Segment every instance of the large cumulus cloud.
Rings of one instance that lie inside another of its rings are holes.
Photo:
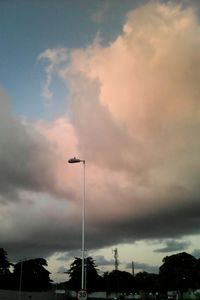
[[[47,77],[44,94],[48,99],[53,98],[50,85],[55,74],[65,83],[67,90],[68,112],[53,123],[42,121],[30,127],[25,121],[20,123],[6,113],[12,129],[4,140],[8,148],[21,154],[13,163],[13,154],[5,172],[4,181],[11,183],[12,189],[5,183],[2,188],[2,196],[4,189],[9,196],[12,191],[24,190],[38,194],[38,199],[43,199],[45,209],[39,212],[44,222],[35,224],[37,208],[33,213],[29,231],[31,238],[37,238],[41,248],[54,251],[79,248],[80,214],[80,194],[81,178],[80,165],[65,165],[67,158],[78,154],[86,160],[87,236],[87,245],[91,248],[98,248],[120,242],[131,242],[145,238],[176,238],[186,234],[199,233],[198,219],[200,210],[199,199],[199,173],[200,169],[199,158],[200,146],[198,135],[200,127],[199,104],[200,25],[194,9],[172,4],[162,4],[151,2],[132,11],[128,15],[121,34],[107,46],[102,46],[97,37],[92,44],[83,49],[49,49],[40,55],[40,59],[46,59],[48,64],[46,69]],[[52,217],[54,221],[54,229],[48,231]],[[52,208],[50,218],[46,212],[48,205]],[[12,152],[4,151],[8,155]],[[34,197],[33,204],[37,203]]]
[[[196,221],[199,215],[199,162],[198,158],[200,145],[198,141],[199,123],[199,54],[200,42],[199,35],[200,27],[194,8],[183,8],[179,5],[151,2],[129,13],[121,35],[106,47],[101,45],[97,38],[93,44],[83,49],[76,49],[66,54],[66,63],[56,70],[57,74],[65,83],[67,88],[71,122],[76,130],[78,141],[78,148],[87,161],[92,165],[88,170],[89,184],[89,220],[94,228],[103,222],[108,237],[101,238],[105,243],[112,240],[112,233],[115,229],[117,233],[116,240],[154,237],[182,235],[184,233],[198,232]],[[55,65],[55,59],[51,59],[58,50],[49,50],[41,56]],[[178,229],[174,233],[174,225]],[[171,223],[167,222],[170,217]]]

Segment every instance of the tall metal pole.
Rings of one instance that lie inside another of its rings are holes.
[[[18,299],[21,300],[21,296],[22,284],[22,280],[23,266],[23,261],[21,261],[20,266],[20,277],[19,286],[19,290]]]
[[[82,260],[81,277],[81,288],[83,291],[86,287],[86,280],[85,269],[85,164],[86,166],[85,160],[83,160],[79,159],[75,157],[68,160],[69,163],[78,163],[82,162],[83,164],[83,179],[82,196],[82,250],[81,248],[82,254]]]
[[[84,270],[85,264],[85,160],[82,160],[83,164],[83,189],[82,198],[83,196],[82,203],[82,268],[81,285],[81,289],[83,290],[85,287],[85,274]]]

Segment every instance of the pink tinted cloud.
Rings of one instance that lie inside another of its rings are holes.
[[[56,72],[67,86],[70,111],[70,126],[75,132],[66,139],[66,146],[60,145],[60,157],[64,158],[62,151],[66,152],[72,137],[76,142],[76,147],[71,150],[76,151],[87,160],[87,196],[89,221],[94,225],[101,222],[116,222],[129,219],[131,227],[131,220],[149,220],[151,224],[153,215],[163,215],[164,207],[174,207],[183,205],[196,205],[196,196],[199,192],[198,182],[199,174],[199,158],[200,145],[198,141],[199,123],[199,69],[200,27],[194,9],[186,8],[173,4],[162,4],[152,2],[129,13],[121,35],[108,46],[102,46],[97,40],[86,48],[71,50],[67,56],[68,65],[57,68]],[[57,140],[55,129],[44,131],[45,135],[52,137],[59,146],[62,136]],[[65,182],[63,167],[57,166],[61,182]],[[51,57],[44,54],[42,58],[47,58],[51,62]],[[65,130],[61,133],[65,136]],[[163,228],[167,225],[163,223]]]
[[[70,200],[69,195],[72,188],[76,186],[77,178],[78,173],[74,170],[77,168],[70,168],[70,165],[68,163],[68,159],[74,156],[79,156],[79,153],[77,149],[77,143],[78,143],[75,131],[73,127],[68,120],[64,118],[60,118],[51,123],[43,121],[38,122],[36,125],[37,130],[40,132],[49,143],[49,147],[48,151],[53,154],[52,160],[50,163],[50,169],[54,171],[54,183],[52,187],[56,193],[64,198],[66,197],[66,200]],[[73,194],[74,198],[77,189],[74,189]]]

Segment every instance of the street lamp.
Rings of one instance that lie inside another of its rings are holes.
[[[81,281],[81,289],[84,290],[85,286],[85,275],[84,271],[85,257],[85,160],[77,159],[79,158],[73,157],[75,158],[70,158],[68,161],[68,163],[83,163],[83,183],[82,200],[82,264]]]
[[[18,299],[21,300],[21,296],[22,286],[22,280],[23,266],[23,262],[21,259],[20,266],[20,273],[19,288],[19,294]]]

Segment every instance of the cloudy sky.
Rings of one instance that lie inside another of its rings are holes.
[[[200,158],[200,142],[199,138],[200,124],[200,1],[161,1],[125,0],[95,1],[83,0],[66,1],[62,0],[26,1],[0,1],[0,225],[0,246],[4,248],[12,260],[37,257],[46,257],[53,280],[66,280],[62,273],[69,265],[75,255],[80,255],[81,241],[81,223],[83,168],[82,164],[68,165],[68,159],[75,156],[86,160],[86,247],[88,254],[93,256],[102,271],[114,269],[112,249],[117,247],[120,261],[119,269],[131,271],[131,261],[135,262],[136,271],[156,272],[165,256],[184,251],[200,257]]]

